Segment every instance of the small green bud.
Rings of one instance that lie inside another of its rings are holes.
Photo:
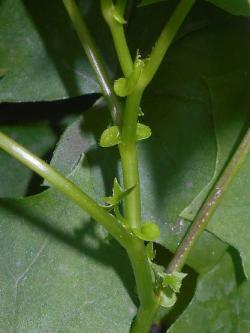
[[[142,140],[146,139],[150,137],[152,133],[150,127],[141,123],[137,123],[136,135],[137,139],[138,140]]]
[[[186,273],[178,272],[174,272],[171,274],[164,274],[162,283],[163,287],[167,287],[167,286],[173,290],[174,292],[179,293],[182,283],[183,279],[188,275]]]
[[[125,97],[131,93],[128,81],[129,81],[128,79],[124,78],[120,78],[116,80],[115,79],[114,86],[114,90],[117,95],[121,97]]]
[[[114,180],[113,191],[112,196],[108,197],[103,197],[103,201],[107,204],[108,204],[107,208],[111,208],[119,204],[119,202],[121,202],[125,196],[129,194],[134,188],[135,186],[125,190],[120,186],[116,178]]]
[[[177,297],[175,293],[171,290],[167,288],[163,290],[161,290],[160,295],[160,304],[162,307],[169,308],[173,307],[177,300]]]
[[[119,128],[118,126],[112,126],[103,131],[100,140],[100,146],[103,147],[107,147],[114,146],[120,143],[121,141],[120,135]]]
[[[160,233],[159,228],[155,223],[149,222],[145,222],[141,227],[141,229],[133,229],[134,234],[139,238],[146,241],[154,241],[158,238]]]
[[[144,66],[144,60],[142,60],[140,55],[138,51],[137,54],[135,61],[133,65],[133,70],[130,76],[126,78],[123,77],[118,79],[114,82],[114,90],[117,95],[121,97],[125,97],[131,94],[134,90],[137,84],[142,72],[142,70]]]

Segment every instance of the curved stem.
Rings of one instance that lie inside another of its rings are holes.
[[[128,96],[126,101],[123,118],[123,122],[121,132],[121,143],[119,147],[121,158],[122,165],[123,177],[124,188],[128,188],[135,187],[125,198],[125,217],[129,224],[133,228],[140,228],[141,224],[141,208],[140,185],[138,165],[137,146],[136,148],[137,142],[136,135],[138,112],[142,95],[142,92],[135,90],[132,94]]]
[[[124,227],[116,220],[114,216],[109,214],[105,209],[101,207],[91,198],[78,187],[45,162],[0,131],[0,148],[22,163],[45,179],[54,187],[79,206],[91,216],[95,220],[106,228],[110,233],[120,244],[126,248],[130,247],[131,240],[132,238]]]
[[[124,30],[123,24],[119,22],[114,18],[113,11],[115,7],[113,4],[112,0],[101,0],[101,7],[103,15],[109,27],[113,38],[114,44],[120,64],[121,67],[125,77],[129,77],[133,70],[133,63],[129,49],[127,43],[125,35]]]
[[[76,4],[74,0],[62,0],[71,20],[76,31],[82,46],[94,70],[99,84],[101,88],[103,94],[108,103],[111,113],[112,118],[115,124],[120,125],[121,121],[121,106],[119,101],[113,90],[113,86],[110,80],[108,75],[102,58],[95,44],[84,20],[80,13],[79,9]]]
[[[154,76],[160,65],[167,51],[175,36],[187,15],[191,9],[195,2],[195,0],[181,0],[173,13],[170,18],[168,22],[163,29],[149,57],[149,59],[142,74],[140,81],[141,86],[145,88],[150,82]]]
[[[199,238],[202,232],[206,227],[212,215],[216,209],[228,187],[240,169],[246,158],[250,150],[250,129],[248,129],[238,148],[226,167],[222,173],[218,181],[216,182],[207,198],[201,208],[186,235],[180,244],[174,256],[167,269],[167,273],[172,273],[172,272],[181,270],[191,250]]]

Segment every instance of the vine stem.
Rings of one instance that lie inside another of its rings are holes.
[[[210,193],[202,206],[190,228],[180,244],[176,252],[167,269],[167,273],[172,273],[175,271],[180,271],[182,268],[191,250],[194,246],[198,240],[202,232],[206,227],[213,214],[220,202],[228,187],[240,169],[246,158],[250,150],[250,129],[248,129],[239,146],[210,192]]]
[[[109,107],[113,121],[116,125],[120,125],[121,121],[121,107],[120,102],[113,90],[113,86],[111,82],[105,67],[104,62],[95,44],[86,24],[84,19],[81,15],[79,9],[74,0],[62,0],[70,18],[78,36],[82,46],[86,54],[95,73],[100,87]]]
[[[140,184],[138,165],[137,146],[137,142],[136,133],[139,109],[143,92],[155,74],[176,33],[195,1],[196,0],[182,0],[174,12],[169,21],[164,28],[145,66],[133,92],[127,96],[124,109],[121,127],[121,143],[119,147],[122,162],[123,182],[125,188],[136,187],[125,198],[125,216],[130,228],[141,228],[141,207]],[[132,329],[132,333],[144,333],[149,332],[154,319],[155,313],[159,306],[159,301],[155,293],[149,264],[143,242],[141,242],[128,253],[134,272],[138,294],[140,302],[140,306]],[[112,34],[116,51],[125,77],[129,77],[133,70],[133,64],[124,33],[123,26],[115,20],[112,12],[113,8],[112,0],[101,0],[102,9],[103,15],[109,26]]]
[[[132,327],[131,333],[148,333],[150,330],[156,312],[159,306],[159,297],[156,296],[154,290],[154,284],[152,280],[151,268],[148,263],[147,255],[145,249],[144,242],[139,239],[134,239],[128,252],[129,257],[131,262],[135,277],[138,295],[140,302],[140,306],[136,317]]]
[[[49,182],[52,186],[58,190],[88,213],[92,218],[105,227],[116,240],[125,248],[129,248],[132,238],[128,231],[116,220],[114,216],[108,213],[104,208],[100,207],[97,203],[78,187],[60,173],[38,157],[3,133],[0,131],[0,148],[38,174]]]
[[[135,186],[133,190],[125,198],[125,216],[129,224],[133,228],[141,228],[141,207],[140,184],[139,172],[138,168],[137,143],[136,133],[138,112],[141,100],[142,92],[135,90],[132,94],[127,97],[124,110],[123,120],[121,132],[121,144],[119,145],[119,149],[121,157],[122,164],[123,178],[124,188],[130,188]]]

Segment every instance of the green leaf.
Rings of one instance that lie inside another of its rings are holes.
[[[234,263],[228,253],[226,254],[215,267],[206,274],[200,276],[198,282],[195,294],[192,301],[181,316],[176,321],[169,330],[170,333],[193,332],[202,332],[206,328],[207,332],[243,332],[247,333],[249,328],[248,321],[250,313],[249,288],[249,282],[246,282],[238,288],[235,276]]]
[[[119,128],[118,126],[112,126],[103,131],[100,140],[100,146],[103,147],[111,147],[117,145],[121,142],[121,138]]]
[[[0,265],[1,294],[0,311],[0,326],[2,331],[7,332],[11,330],[22,333],[33,332],[38,329],[42,332],[81,332],[110,332],[114,330],[119,333],[129,333],[131,321],[135,314],[135,307],[129,295],[134,288],[134,282],[129,263],[125,253],[116,242],[106,242],[101,228],[94,223],[83,211],[53,189],[49,189],[41,194],[23,199],[0,200],[0,246],[1,250]],[[83,188],[92,196],[94,195],[89,169],[85,157],[71,175],[71,180]]]
[[[209,225],[208,229],[215,234],[221,239],[227,242],[239,250],[242,261],[244,270],[244,271],[248,279],[250,278],[250,237],[249,232],[250,210],[250,201],[249,197],[250,179],[249,175],[250,165],[250,153],[247,158],[239,173],[235,178],[228,189],[218,208],[213,216]]]
[[[202,191],[204,197],[215,179],[214,175],[222,168],[235,147],[245,126],[247,113],[249,109],[249,96],[248,89],[250,85],[249,60],[250,47],[248,42],[250,31],[250,26],[245,20],[233,17],[224,22],[224,17],[219,25],[211,24],[205,29],[186,34],[174,43],[154,80],[143,100],[145,123],[150,124],[153,133],[150,139],[138,144],[140,164],[143,215],[145,220],[150,220],[153,216],[161,230],[159,242],[173,252],[190,224],[179,215]],[[114,178],[118,173],[118,153],[115,147],[106,151],[97,147],[97,141],[104,128],[109,122],[109,117],[102,110],[100,104],[73,126],[83,128],[84,132],[78,141],[85,142],[84,152],[87,154],[93,179],[93,185],[98,197],[101,198],[109,193]],[[188,263],[199,272],[204,272],[216,264],[228,246],[210,233],[205,232],[188,259]],[[221,105],[217,108],[213,94],[212,81],[218,84],[216,90],[221,93]],[[137,29],[142,41],[145,33],[134,19],[131,23],[132,29]],[[139,20],[141,11],[145,20],[152,15],[152,11],[147,11],[146,8],[138,10]],[[228,57],[232,44],[237,45],[238,52],[232,57]],[[66,139],[62,144],[61,152],[67,160]],[[140,45],[140,42],[134,34],[130,44]],[[74,140],[74,127],[70,128],[67,136]],[[162,8],[154,14],[161,20]],[[240,209],[240,216],[244,221],[245,211]],[[223,241],[230,243],[230,239],[224,236]],[[202,202],[201,196],[196,210]],[[221,163],[218,169],[218,157]],[[190,212],[190,216],[194,216],[195,212]],[[185,61],[182,60],[185,53]],[[94,128],[95,132],[90,131]]]
[[[37,124],[14,125],[0,125],[0,130],[7,134],[39,156],[44,157],[55,145],[56,141],[56,137],[50,125],[46,123],[35,123]],[[31,190],[33,173],[31,171],[2,151],[0,151],[0,173],[1,177],[0,184],[0,197],[17,197],[24,196],[30,188]]]
[[[55,100],[90,93],[100,92],[100,90],[95,77],[70,21],[61,1],[44,0],[40,2],[16,0],[6,0],[0,2],[0,38],[1,42],[0,49],[0,67],[9,69],[1,80],[0,91],[0,102]],[[81,8],[84,15],[97,43],[109,65],[112,73],[116,62],[114,55],[110,34],[101,15],[98,1],[85,0]]]
[[[183,279],[188,275],[185,273],[179,272],[175,272],[171,274],[165,274],[163,277],[163,282],[162,282],[164,287],[168,287],[167,286],[171,289],[176,293],[179,293],[182,283]]]
[[[234,15],[239,15],[250,16],[250,5],[248,0],[206,0],[223,9]]]
[[[111,208],[119,204],[124,198],[127,195],[134,189],[134,187],[124,190],[119,184],[116,178],[114,180],[113,191],[113,195],[110,197],[104,197],[103,200],[106,204],[107,203],[109,208]]]
[[[236,15],[240,15],[249,16],[250,14],[250,8],[249,1],[247,0],[205,0],[215,5],[232,14]],[[166,0],[142,0],[139,4],[140,7],[149,5],[157,3],[164,1],[168,1]]]
[[[177,300],[177,297],[175,293],[171,290],[167,288],[165,290],[161,291],[160,296],[160,300],[161,298],[160,304],[162,307],[169,308],[173,307]]]
[[[150,127],[141,123],[137,123],[136,136],[138,141],[141,140],[143,140],[148,138],[152,135]]]

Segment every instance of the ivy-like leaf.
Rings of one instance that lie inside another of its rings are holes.
[[[45,156],[51,149],[53,149],[56,143],[56,136],[49,123],[37,123],[36,124],[14,125],[0,125],[0,130],[12,137],[17,141],[25,146],[34,153],[41,157]],[[26,195],[31,183],[33,175],[32,171],[25,167],[16,160],[0,150],[0,174],[2,178],[0,181],[0,198],[5,197],[20,197]]]
[[[112,126],[103,131],[100,140],[100,146],[103,147],[111,147],[119,144],[120,142],[121,144],[121,138],[119,128],[118,126]]]
[[[247,333],[249,328],[248,321],[250,313],[250,309],[249,292],[250,288],[249,281],[244,282],[241,286],[237,285],[235,274],[234,263],[231,257],[227,252],[212,270],[207,273],[200,276],[198,282],[195,294],[193,300],[168,331],[171,333],[194,332],[200,332],[204,331],[204,324],[205,322],[207,332],[223,331],[221,332],[242,332]],[[204,311],[204,309],[209,309],[209,311]]]
[[[250,7],[249,0],[206,0],[223,9],[234,15],[239,15],[250,16]]]
[[[76,35],[67,14],[61,1],[52,1],[48,0],[38,1],[6,0],[0,2],[0,38],[1,42],[0,49],[0,67],[9,69],[8,75],[1,80],[0,91],[0,102],[9,102],[55,100],[92,93],[101,92],[93,71]],[[116,65],[111,37],[99,10],[99,1],[85,0],[79,5],[82,12],[101,52],[109,65],[110,73],[114,73],[114,69]]]
[[[129,333],[132,320],[135,314],[135,307],[128,293],[128,289],[132,292],[134,288],[133,276],[131,271],[129,262],[125,253],[116,242],[106,242],[102,228],[95,224],[84,211],[53,189],[49,189],[36,196],[22,199],[0,199],[0,247],[1,251],[0,262],[1,297],[0,308],[0,327],[3,332],[15,331],[23,333],[36,331],[38,327],[41,332],[68,332],[72,331],[81,332],[110,332],[114,330],[119,333]],[[94,197],[91,177],[85,157],[79,164],[72,174],[70,179]]]

